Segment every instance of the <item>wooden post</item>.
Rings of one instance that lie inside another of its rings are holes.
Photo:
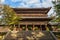
[[[26,31],[28,31],[27,24],[26,25]]]
[[[19,31],[22,31],[21,25],[19,23]]]
[[[14,23],[14,27],[13,30],[16,28]]]
[[[34,31],[35,30],[34,25],[33,23],[33,27],[32,30]]]
[[[20,31],[20,22],[18,25],[18,29],[16,29]]]
[[[40,26],[39,30],[41,31],[41,25],[38,26]]]
[[[42,25],[40,25],[41,29],[42,32]]]
[[[14,26],[15,28],[15,23]]]
[[[49,27],[48,29],[47,24],[45,24],[46,30],[47,31],[49,31]]]
[[[20,24],[19,22],[18,26],[19,32],[20,30]]]

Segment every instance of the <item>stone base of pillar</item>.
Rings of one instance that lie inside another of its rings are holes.
[[[28,31],[28,28],[26,28],[26,31]]]
[[[22,31],[22,28],[19,28],[20,31]]]
[[[33,32],[35,29],[36,28],[32,28]]]

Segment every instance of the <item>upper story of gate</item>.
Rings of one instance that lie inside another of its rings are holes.
[[[47,8],[14,8],[12,9],[16,12],[18,16],[27,17],[48,17],[47,13],[48,13],[51,8],[51,7]]]

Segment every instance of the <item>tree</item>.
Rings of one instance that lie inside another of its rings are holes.
[[[53,4],[54,4],[54,8],[55,10],[54,11],[56,12],[56,16],[55,20],[52,21],[56,22],[60,22],[60,1],[56,1],[58,2],[54,1]]]
[[[54,9],[55,13],[56,11],[56,17],[51,21],[54,22],[59,23],[60,21],[60,1],[58,0],[57,1],[53,1],[55,11]],[[60,28],[60,25],[56,24],[59,25],[55,28]]]
[[[2,18],[0,18],[0,24],[5,25],[10,25],[18,23],[19,18],[16,14],[14,10],[7,5],[3,5],[3,10],[2,8],[3,13],[0,12],[0,13],[2,16]]]

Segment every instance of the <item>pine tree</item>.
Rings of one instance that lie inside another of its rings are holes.
[[[57,0],[57,2],[55,1],[53,2],[55,11],[56,13],[56,19],[52,21],[56,22],[60,22],[60,1]]]

